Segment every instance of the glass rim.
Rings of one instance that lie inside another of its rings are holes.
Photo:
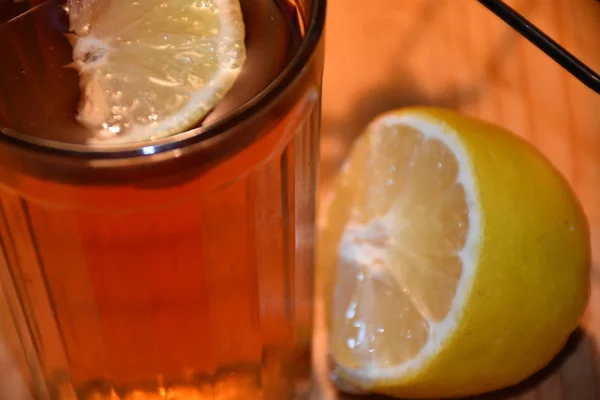
[[[92,146],[84,144],[72,144],[56,141],[36,138],[30,135],[25,135],[14,130],[0,125],[0,141],[24,149],[56,156],[87,159],[128,159],[162,154],[198,144],[214,138],[238,125],[242,124],[254,115],[272,104],[294,81],[311,59],[322,37],[325,25],[326,5],[327,0],[313,0],[313,5],[302,41],[295,54],[280,74],[258,93],[245,103],[221,119],[206,127],[199,127],[168,137],[154,141],[134,143],[119,145]]]

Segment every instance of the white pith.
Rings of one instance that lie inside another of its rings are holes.
[[[383,366],[376,361],[367,361],[359,368],[346,368],[337,364],[337,368],[343,368],[345,374],[353,377],[355,382],[362,382],[366,387],[371,382],[377,380],[399,379],[418,370],[429,360],[437,354],[454,331],[462,315],[462,310],[474,280],[479,252],[482,222],[472,169],[469,157],[462,144],[458,141],[452,128],[441,123],[426,119],[417,115],[386,115],[373,122],[369,130],[376,134],[378,127],[389,125],[395,126],[404,125],[420,131],[424,138],[437,139],[447,146],[456,158],[458,166],[457,182],[463,186],[468,210],[468,228],[464,247],[458,254],[463,264],[462,273],[459,279],[450,310],[443,320],[436,322],[426,318],[429,325],[429,334],[427,342],[416,356],[398,365]],[[398,222],[397,217],[389,213],[361,226],[351,222],[344,227],[339,249],[339,257],[367,267],[367,274],[377,274],[379,260],[385,259],[387,234],[391,225]],[[327,220],[321,220],[322,225],[327,225]],[[361,240],[368,236],[366,243]]]

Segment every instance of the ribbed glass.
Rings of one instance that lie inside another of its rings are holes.
[[[312,35],[308,57],[288,75],[288,81],[278,83],[261,107],[231,122],[207,140],[178,145],[153,155],[118,157],[69,154],[20,143],[0,132],[0,392],[11,399],[68,400],[255,400],[306,399],[310,390],[313,307],[313,256],[323,48],[318,32]],[[314,2],[306,1],[305,10],[310,11]]]

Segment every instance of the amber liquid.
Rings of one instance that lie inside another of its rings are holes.
[[[270,124],[267,133],[218,165],[195,171],[160,171],[139,181],[80,181],[49,168],[30,172],[24,159],[8,165],[7,158],[0,160],[0,311],[4,310],[0,339],[7,342],[34,398],[58,400],[206,400],[303,399],[308,397],[311,365],[312,301],[312,265],[320,77],[315,76],[290,112]],[[64,14],[55,2],[50,2],[0,28],[0,125],[27,135],[74,143],[82,142],[86,135],[73,119],[79,95],[75,75],[63,67],[71,52],[62,34],[66,29]],[[254,96],[278,75],[294,53],[301,39],[300,18],[293,4],[269,0],[241,0],[247,29],[248,60],[237,84],[202,124],[211,124]],[[0,140],[0,151],[12,151]]]

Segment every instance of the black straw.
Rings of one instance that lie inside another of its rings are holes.
[[[544,33],[529,21],[501,0],[477,0],[483,5],[499,17],[564,68],[584,84],[600,95],[600,76],[590,68],[568,51]]]

